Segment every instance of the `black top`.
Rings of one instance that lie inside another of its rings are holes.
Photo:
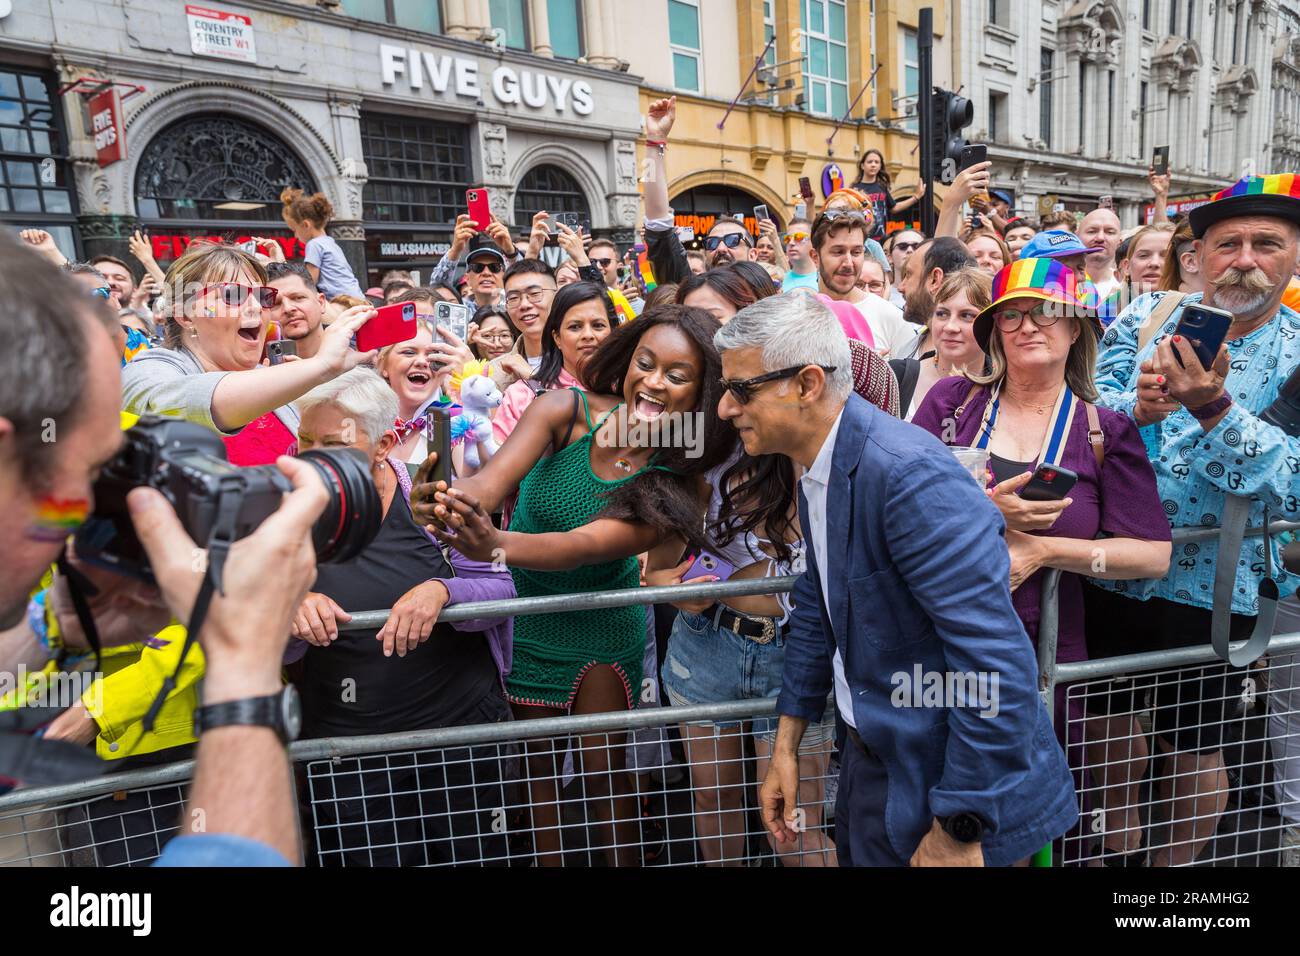
[[[1033,462],[1015,462],[990,453],[989,460],[989,466],[994,478],[995,483],[1000,483],[1014,477],[1033,470]]]
[[[886,223],[896,203],[890,192],[878,181],[870,183],[860,182],[854,184],[851,188],[864,194],[871,201],[875,220],[875,228],[872,234],[867,237],[881,241],[886,237]]]
[[[403,656],[384,657],[382,644],[375,638],[379,628],[344,632],[328,647],[309,646],[304,663],[304,676],[299,687],[303,706],[303,737],[369,734],[442,727],[471,722],[486,694],[501,694],[497,670],[486,640],[481,633],[460,633],[445,623],[434,627],[428,640]],[[398,489],[374,541],[362,554],[348,563],[320,565],[314,590],[330,597],[349,613],[392,607],[408,590],[430,579],[454,576],[440,550],[416,524],[405,499]]]

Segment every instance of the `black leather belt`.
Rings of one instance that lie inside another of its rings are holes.
[[[715,603],[704,612],[704,616],[712,620],[716,627],[733,631],[760,644],[767,644],[774,640],[779,632],[783,637],[789,629],[784,624],[778,628],[775,618],[749,616],[728,608],[724,605]]]

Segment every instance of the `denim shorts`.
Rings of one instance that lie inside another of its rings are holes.
[[[730,630],[716,626],[711,616],[680,611],[673,625],[661,674],[664,688],[673,707],[779,697],[784,660],[785,638],[778,633],[770,643],[762,644]],[[827,710],[820,723],[809,723],[800,748],[805,751],[819,747],[834,734],[833,698],[828,696]],[[762,717],[752,720],[753,734],[769,743],[775,739],[778,717]],[[703,721],[691,724],[730,731],[741,727],[741,721]]]

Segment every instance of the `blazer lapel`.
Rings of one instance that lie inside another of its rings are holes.
[[[853,497],[851,479],[858,466],[869,429],[872,412],[884,415],[856,394],[851,394],[845,406],[832,457],[832,464],[827,496],[827,553],[824,568],[834,569],[834,573],[827,572],[825,580],[829,589],[832,626],[845,647],[848,643],[848,607],[846,582],[850,573],[849,556],[850,535],[853,528]]]

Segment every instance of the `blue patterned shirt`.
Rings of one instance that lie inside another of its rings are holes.
[[[1249,524],[1262,525],[1266,502],[1272,518],[1300,519],[1300,441],[1256,417],[1273,403],[1282,384],[1300,362],[1300,315],[1283,305],[1273,319],[1244,337],[1227,341],[1231,362],[1225,386],[1234,403],[1212,431],[1204,432],[1199,421],[1181,406],[1161,422],[1139,429],[1157,476],[1157,486],[1165,513],[1174,528],[1218,525],[1227,492],[1252,499]],[[1156,292],[1137,297],[1108,328],[1101,340],[1096,379],[1100,404],[1132,417],[1136,403],[1136,385],[1141,362],[1151,357],[1159,340],[1174,331],[1185,303],[1200,302],[1200,294],[1187,295],[1139,354],[1136,350],[1138,328],[1166,293]],[[1094,582],[1110,589],[1142,599],[1155,596],[1180,603],[1212,609],[1218,541],[1212,540],[1175,545],[1169,574],[1159,580]],[[1258,584],[1265,572],[1264,538],[1246,538],[1239,556],[1232,611],[1252,615],[1258,612]],[[1273,573],[1282,594],[1295,590],[1300,580],[1281,569],[1279,541],[1273,540]]]

